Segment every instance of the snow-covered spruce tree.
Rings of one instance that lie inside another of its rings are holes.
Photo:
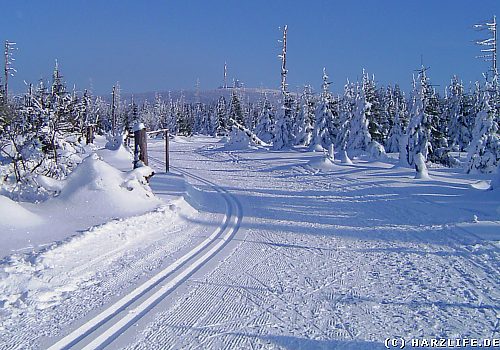
[[[390,113],[395,113],[390,116],[390,127],[389,132],[385,146],[386,152],[400,152],[400,144],[405,132],[408,122],[407,111],[407,107],[406,100],[404,96],[404,93],[400,91],[398,86],[395,86],[398,88],[394,90],[392,97],[393,101],[392,102],[393,106],[391,109]]]
[[[421,153],[425,162],[431,149],[430,137],[431,139],[431,118],[427,113],[426,106],[428,102],[426,96],[427,82],[427,78],[425,74],[425,70],[421,69],[418,80],[414,80],[414,86],[411,99],[410,116],[410,121],[405,136],[401,141],[400,150],[400,162],[404,165],[414,167],[417,154]]]
[[[330,92],[329,89],[330,82],[328,80],[328,76],[325,68],[323,71],[323,77],[322,92],[315,113],[315,117],[314,126],[312,134],[312,139],[309,146],[313,149],[319,146],[326,150],[332,144],[334,144],[337,132],[337,130],[334,119],[334,112],[332,108],[334,105],[333,97]],[[335,111],[335,115],[337,115],[337,111]]]
[[[293,105],[293,98],[288,92],[284,91],[282,95],[282,104],[280,109],[277,113],[274,129],[273,148],[275,150],[279,150],[287,148],[291,146],[293,141],[293,124],[292,126],[293,120],[292,111]]]
[[[97,96],[93,101],[91,112],[92,118],[95,122],[96,126],[96,132],[103,134],[105,133],[107,123],[106,116],[108,115],[109,105],[104,101],[102,97]]]
[[[141,121],[145,126],[147,131],[155,130],[157,126],[157,120],[154,111],[153,107],[148,100],[144,100],[143,104],[142,105],[139,110],[140,117]]]
[[[496,115],[496,110],[493,97],[495,93],[492,85],[488,83],[483,94],[482,108],[477,115],[472,137],[472,141],[468,149],[468,158],[466,168],[466,173],[488,173],[493,171],[498,165],[500,161],[500,139],[498,121],[498,115]]]
[[[344,87],[344,94],[340,101],[339,108],[339,118],[340,124],[338,133],[336,139],[336,144],[340,151],[340,160],[345,163],[350,164],[352,163],[347,154],[347,150],[348,146],[350,129],[350,124],[354,114],[356,103],[356,86],[348,81],[347,82]]]
[[[431,147],[430,152],[427,159],[435,163],[440,163],[449,166],[455,165],[457,161],[449,154],[450,150],[451,150],[448,144],[448,127],[449,123],[448,116],[443,110],[442,100],[434,88],[430,88],[431,93],[428,99],[427,113],[430,117],[430,123],[431,139],[430,137]]]
[[[167,128],[168,118],[168,106],[161,96],[158,92],[155,96],[155,102],[153,106],[153,111],[156,121],[155,125],[156,129],[153,130],[156,130],[166,128]]]
[[[200,133],[203,135],[212,135],[211,120],[211,114],[210,105],[207,104],[205,105],[206,104],[202,105],[202,117],[201,128]]]
[[[205,134],[205,133],[204,113],[201,102],[197,102],[194,106],[194,119],[193,134]]]
[[[18,100],[17,104],[11,104],[8,100],[4,110],[6,126],[1,133],[0,147],[1,157],[9,159],[18,184],[15,197],[19,199],[24,197],[25,189],[37,187],[35,180],[37,173],[57,178],[61,178],[67,175],[77,160],[76,153],[83,152],[78,143],[79,133],[77,127],[81,100],[76,99],[76,94],[71,95],[67,93],[56,63],[53,76],[54,80],[50,93],[43,84],[36,89],[30,84],[22,102]]]
[[[176,116],[178,128],[178,134],[186,136],[191,136],[193,132],[193,122],[192,124],[193,119],[191,115],[191,109],[188,104],[184,103],[184,97],[182,96],[176,103]]]
[[[247,100],[244,106],[243,116],[244,124],[244,125],[247,129],[252,130],[254,129],[257,122],[258,115],[257,117],[255,114],[255,110],[253,105],[250,101],[249,97],[247,95]]]
[[[376,141],[383,145],[385,136],[383,132],[382,123],[383,115],[379,98],[373,75],[370,79],[370,77],[363,68],[363,77],[362,86],[363,94],[365,102],[364,113],[366,118],[368,122],[368,129],[372,140]]]
[[[208,106],[207,105],[208,121],[208,135],[210,136],[214,136],[214,138],[217,134],[217,131],[219,127],[218,122],[218,120],[216,112],[216,105],[212,104]]]
[[[217,121],[216,135],[219,136],[227,136],[228,134],[229,126],[228,128],[227,111],[227,104],[225,99],[224,96],[220,96],[217,102],[216,109],[215,113]]]
[[[236,91],[236,89],[233,89],[231,94],[231,98],[229,110],[229,114],[228,116],[230,121],[235,121],[239,124],[241,125],[245,125],[244,117],[240,99]]]
[[[384,91],[381,87],[378,93],[380,97],[381,113],[382,117],[380,123],[380,132],[383,136],[383,144],[386,149],[387,144],[390,131],[394,123],[394,119],[396,112],[396,100],[394,96],[394,88],[389,84]]]
[[[262,109],[259,115],[259,117],[255,131],[256,136],[266,143],[270,143],[274,137],[274,115],[272,106],[266,95],[262,104]]]
[[[178,133],[178,129],[176,113],[176,106],[171,96],[171,94],[169,91],[169,99],[167,109],[167,121],[166,128],[168,128],[170,134],[176,135]]]
[[[139,110],[138,106],[133,97],[132,96],[131,102],[124,111],[121,123],[122,123],[124,132],[130,137],[126,141],[128,146],[130,146],[131,140],[133,133],[133,128],[139,121]]]
[[[366,116],[366,113],[369,109],[369,105],[366,100],[363,89],[357,84],[353,114],[349,124],[349,138],[347,144],[348,149],[356,151],[367,151],[372,139],[368,128],[369,122]]]
[[[41,130],[40,137],[43,152],[47,155],[49,161],[45,163],[47,175],[58,178],[64,177],[67,173],[66,159],[60,164],[59,160],[65,154],[64,149],[64,134],[72,132],[76,130],[71,122],[74,111],[74,102],[71,96],[67,91],[59,70],[59,66],[56,60],[55,67],[53,73],[53,81],[46,101],[42,96],[43,103],[47,106],[36,104],[38,111],[43,117],[44,125]]]
[[[94,124],[92,123],[91,122],[92,108],[93,100],[91,94],[87,89],[85,89],[81,99],[81,101],[78,111],[79,109],[79,116],[81,125],[81,129],[80,132],[85,135],[87,131],[86,128]]]
[[[472,107],[467,105],[468,102],[464,93],[464,89],[462,84],[456,76],[451,79],[451,83],[447,88],[447,92],[445,102],[445,109],[444,113],[448,116],[445,118],[449,121],[448,128],[449,146],[458,151],[464,151],[470,143],[471,139],[471,128],[470,128],[467,114],[467,110]]]
[[[311,86],[310,85],[306,85],[300,99],[301,103],[301,107],[297,117],[296,127],[294,132],[295,138],[295,144],[298,145],[309,146],[312,140],[315,120],[315,113],[316,105]]]

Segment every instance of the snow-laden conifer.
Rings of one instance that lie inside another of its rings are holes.
[[[262,104],[261,112],[260,110],[258,121],[254,131],[257,136],[264,142],[269,143],[273,140],[274,136],[274,115],[272,106],[266,95]]]
[[[487,173],[493,171],[498,165],[500,161],[500,139],[498,121],[498,117],[496,114],[495,102],[492,97],[495,93],[491,84],[487,84],[486,88],[483,94],[482,108],[477,115],[472,137],[472,141],[468,149],[468,156],[466,170],[468,173],[473,172]]]

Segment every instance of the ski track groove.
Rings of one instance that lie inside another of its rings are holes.
[[[105,328],[104,332],[93,340],[84,348],[101,348],[108,345],[141,317],[152,309],[165,295],[169,293],[181,283],[185,282],[190,276],[225,246],[238,230],[242,216],[240,205],[228,192],[208,181],[179,169],[181,173],[211,186],[215,191],[220,193],[226,202],[227,210],[225,220],[217,229],[218,233],[207,244],[202,244],[186,254],[191,256],[171,272],[167,272],[166,277],[156,278],[161,272],[144,283],[130,294],[124,296],[114,304],[86,323],[53,345],[50,349],[65,349],[73,346],[87,339],[91,339],[96,330]],[[149,297],[134,309],[140,310],[138,314],[127,318],[130,314],[126,315],[115,322],[114,317],[125,310],[129,305],[145,298],[145,295]],[[170,282],[162,281],[174,271],[182,271]],[[148,292],[158,285],[163,286],[150,297]],[[170,271],[174,263],[162,271]],[[193,317],[191,321],[195,322],[201,318]],[[152,157],[157,163],[164,164],[163,162]],[[135,292],[142,288],[146,292]],[[197,310],[202,313],[207,311],[203,309]]]
[[[498,246],[480,241],[480,251],[476,252],[477,236],[460,227],[444,223],[429,224],[434,217],[421,208],[430,205],[433,210],[441,205],[422,198],[409,198],[423,205],[410,212],[399,207],[378,183],[364,184],[345,175],[329,175],[328,180],[338,184],[333,186],[322,173],[306,164],[293,166],[284,170],[271,168],[269,163],[247,159],[232,151],[216,151],[207,146],[194,152],[204,158],[219,161],[229,169],[260,171],[264,182],[273,177],[298,180],[290,189],[297,191],[312,189],[328,191],[320,202],[338,202],[343,212],[354,212],[356,223],[370,228],[374,238],[347,240],[335,236],[316,239],[317,248],[304,246],[296,233],[248,229],[246,236],[223,261],[203,277],[187,279],[188,293],[177,300],[171,308],[160,312],[127,349],[149,349],[159,345],[177,348],[278,348],[282,347],[265,338],[270,335],[293,335],[308,339],[377,340],[382,330],[418,336],[429,335],[416,329],[427,329],[435,336],[450,336],[458,329],[464,329],[470,316],[463,307],[476,307],[476,315],[481,315],[470,335],[474,336],[481,327],[493,330],[491,336],[498,335],[498,318],[492,316],[498,303],[498,280]],[[389,215],[364,203],[382,201],[399,221],[410,224],[379,225],[376,220],[391,222]],[[439,244],[428,243],[425,235],[420,241],[410,239],[431,232],[439,236]],[[309,266],[315,267],[314,274],[301,276],[295,272]],[[412,318],[415,329],[409,329],[403,316]],[[372,286],[378,284],[387,286],[373,294]],[[340,231],[344,225],[331,225],[332,231]],[[365,193],[353,196],[348,191],[355,190]],[[391,283],[396,272],[401,280]],[[315,304],[307,306],[313,295]],[[365,325],[373,326],[364,332]],[[289,189],[284,182],[282,190]],[[399,287],[397,282],[401,283],[406,289]],[[383,236],[388,242],[379,240]]]
[[[130,254],[125,246],[114,250],[115,254],[127,252],[126,255],[116,255],[108,254],[92,260],[85,264],[83,268],[73,270],[68,274],[67,281],[71,283],[71,278],[86,270],[94,271],[93,276],[101,276],[97,282],[88,284],[84,281],[81,285],[84,289],[78,290],[75,295],[63,301],[58,308],[48,314],[40,315],[35,317],[31,314],[27,314],[19,319],[18,323],[24,331],[17,332],[14,338],[7,338],[0,339],[0,349],[21,349],[34,347],[38,343],[40,335],[48,335],[60,327],[62,328],[85,313],[89,312],[115,296],[146,272],[154,269],[188,242],[180,238],[176,241],[169,240],[166,246],[160,244],[160,241],[152,242],[143,248],[134,251],[132,255],[136,258],[136,252],[141,250],[141,260],[134,260],[130,265],[128,261]],[[102,299],[95,302],[94,297],[97,293]],[[49,323],[45,326],[40,319]],[[33,331],[41,327],[41,331]],[[111,265],[112,269],[108,270]]]

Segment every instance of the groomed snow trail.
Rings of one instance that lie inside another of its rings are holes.
[[[81,235],[48,247],[46,251],[26,256],[13,256],[3,269],[8,273],[2,282],[27,291],[18,295],[14,289],[8,297],[12,300],[12,305],[5,305],[1,311],[0,349],[46,348],[42,336],[53,336],[70,327],[73,322],[78,323],[80,319],[118,298],[124,293],[164,264],[177,259],[177,254],[196,240],[201,231],[199,227],[178,219],[176,214],[168,208],[165,209],[132,218],[114,221],[94,228]]]
[[[215,139],[193,137],[192,142],[172,143],[172,163],[192,173],[221,185],[239,199],[245,213],[241,228],[219,257],[185,281],[183,293],[155,308],[155,314],[111,344],[108,348],[147,349],[337,349],[383,349],[386,337],[485,338],[499,337],[500,299],[499,224],[498,198],[469,189],[470,180],[451,170],[431,170],[432,181],[415,181],[411,169],[393,168],[391,164],[356,160],[353,166],[336,165],[329,171],[315,169],[307,161],[319,155],[298,152],[224,151]],[[162,145],[158,144],[149,150],[158,158]],[[473,217],[476,213],[484,223],[472,224]]]
[[[238,230],[242,216],[242,211],[238,202],[225,190],[210,182],[180,170],[184,174],[210,187],[221,196],[225,204],[226,211],[222,223],[203,241],[174,262],[121,298],[94,317],[51,346],[50,350],[75,348],[92,349],[100,349],[111,343],[117,337],[149,311],[226,245]],[[157,163],[164,164],[161,160],[156,159]]]

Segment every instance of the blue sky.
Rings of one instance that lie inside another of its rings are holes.
[[[98,94],[108,93],[115,82],[119,81],[123,92],[138,92],[193,89],[198,78],[202,89],[210,89],[222,84],[223,63],[227,61],[229,78],[239,78],[249,87],[278,87],[280,78],[279,43],[281,33],[279,27],[288,24],[288,61],[290,90],[301,89],[304,84],[312,84],[316,90],[320,87],[323,66],[327,68],[335,91],[341,91],[346,79],[357,80],[364,68],[375,77],[379,84],[398,83],[407,91],[410,87],[413,71],[420,66],[421,54],[426,66],[430,66],[429,76],[441,91],[455,73],[467,83],[481,78],[481,72],[487,70],[488,64],[474,58],[479,49],[470,42],[482,36],[471,28],[473,24],[500,14],[500,0],[420,0],[336,1],[332,0],[288,1],[261,0],[243,1],[216,0],[184,1],[49,0],[43,1],[15,0],[2,5],[2,19],[0,23],[0,40],[16,41],[18,49],[15,54],[17,74],[11,81],[11,89],[18,93],[24,89],[23,81],[36,82],[41,78],[49,79],[56,57],[68,86],[81,90],[91,87]]]

